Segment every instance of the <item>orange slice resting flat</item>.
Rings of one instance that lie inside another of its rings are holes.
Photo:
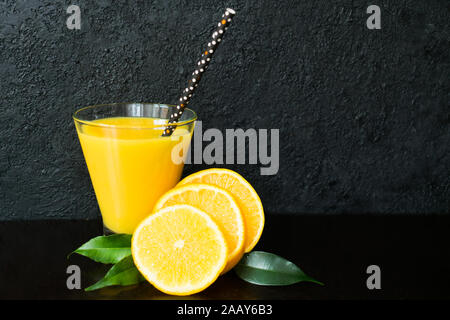
[[[143,276],[158,289],[166,293],[174,295],[189,295],[203,290],[213,283],[222,272],[227,262],[227,248],[226,241],[219,227],[208,214],[194,207],[187,205],[177,205],[167,207],[157,211],[141,222],[134,232],[132,239],[132,252],[134,263]]]

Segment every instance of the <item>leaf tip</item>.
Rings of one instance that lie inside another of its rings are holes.
[[[325,286],[325,284],[319,281],[312,278],[308,280],[305,280],[316,284],[317,284],[321,286]]]
[[[84,289],[85,292],[88,292],[100,289],[102,287],[100,286],[99,288],[98,283],[98,282]]]
[[[72,255],[72,254],[76,253],[76,250],[71,252],[66,256],[66,259],[69,259]]]

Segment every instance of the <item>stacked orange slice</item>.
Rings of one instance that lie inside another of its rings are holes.
[[[238,173],[225,169],[208,169],[193,174],[185,178],[173,189],[164,194],[157,202],[151,215],[141,223],[134,233],[132,243],[132,252],[135,264],[145,278],[157,288],[166,293],[178,295],[186,295],[201,291],[214,282],[217,277],[233,268],[245,253],[253,249],[261,236],[264,225],[264,213],[260,199],[253,187]]]

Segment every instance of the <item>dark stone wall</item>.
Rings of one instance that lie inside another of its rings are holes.
[[[233,7],[238,12],[190,105],[198,112],[204,128],[280,128],[280,169],[276,176],[260,176],[260,165],[241,165],[227,166],[240,172],[255,186],[268,213],[449,213],[450,133],[449,83],[450,65],[450,3],[446,0],[308,1],[284,0],[278,1],[160,0],[144,1],[80,0],[66,1],[9,0],[0,2],[0,218],[93,218],[99,213],[71,116],[78,107],[94,104],[127,101],[176,102],[205,43],[225,7]],[[66,7],[74,3],[81,7],[82,25],[79,31],[66,29]],[[371,3],[381,6],[382,30],[368,30],[366,9]],[[202,169],[207,165],[187,165],[184,175]]]

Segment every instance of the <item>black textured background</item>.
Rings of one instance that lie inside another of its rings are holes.
[[[239,1],[199,0],[143,1],[81,0],[65,1],[7,0],[0,3],[0,218],[95,217],[98,210],[71,116],[78,107],[101,103],[128,101],[175,102],[188,77],[204,43],[225,8],[230,6],[238,11],[234,21],[191,103],[206,128],[280,128],[280,170],[276,176],[259,176],[259,165],[231,166],[249,179],[259,193],[267,212],[308,213],[449,213],[450,133],[449,83],[450,67],[450,3],[446,0],[365,1],[289,0]],[[81,7],[82,26],[80,31],[66,29],[66,7],[74,3]],[[366,9],[369,4],[378,4],[382,11],[382,30],[368,30]],[[205,165],[187,165],[184,174],[203,169]]]

